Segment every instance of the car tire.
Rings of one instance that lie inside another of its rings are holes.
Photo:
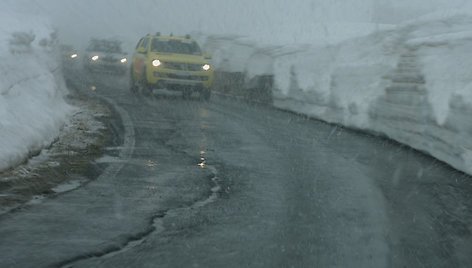
[[[129,86],[131,93],[136,94],[138,93],[139,89],[139,87],[138,87],[133,75],[133,69],[132,67],[130,71],[129,82]]]
[[[205,101],[209,101],[211,97],[211,90],[207,89],[203,89],[205,90],[200,91],[200,99]]]
[[[187,88],[185,89],[183,89],[182,92],[182,98],[185,99],[190,99],[190,98],[192,94],[192,90]]]
[[[148,83],[147,76],[146,66],[144,66],[143,69],[143,75],[141,87],[141,91],[142,95],[147,96],[153,95],[152,94],[152,87],[150,83]]]
[[[89,67],[87,65],[84,69],[85,76],[86,75],[92,75],[93,74],[93,70]]]

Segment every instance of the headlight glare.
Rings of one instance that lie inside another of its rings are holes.
[[[127,59],[125,58],[123,58],[119,61],[122,63],[126,63],[127,61]]]
[[[69,57],[73,59],[78,57],[78,54],[74,53],[76,54],[73,54]]]
[[[202,69],[206,71],[207,71],[211,68],[209,64],[206,64],[202,66]]]
[[[97,55],[93,56],[90,58],[94,61],[97,61],[99,58],[99,56]]]
[[[157,67],[161,65],[162,64],[160,60],[155,59],[155,60],[152,61],[152,65],[155,67]]]

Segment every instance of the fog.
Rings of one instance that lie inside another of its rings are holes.
[[[0,180],[0,267],[224,267],[228,266],[299,267],[472,267],[471,237],[472,147],[472,57],[467,57],[472,46],[472,5],[463,0],[56,0],[0,0],[0,8]],[[132,48],[143,34],[157,32],[180,34],[202,32],[196,38],[210,57],[140,50],[128,56],[81,50],[91,38],[118,37]],[[72,46],[59,51],[59,42]]]
[[[469,10],[471,5],[465,0],[370,0],[363,1],[343,0],[299,0],[295,1],[283,0],[239,0],[235,1],[207,0],[143,0],[139,1],[119,0],[83,0],[79,1],[67,0],[8,0],[2,4],[17,12],[39,15],[47,15],[59,31],[61,37],[65,42],[84,43],[92,36],[120,36],[130,40],[134,40],[146,33],[153,33],[157,31],[181,35],[195,31],[213,34],[229,34],[240,35],[275,43],[311,43],[316,39],[333,38],[334,41],[355,35],[357,30],[362,34],[363,27],[352,27],[352,25],[377,24],[397,24],[424,14],[455,8]]]

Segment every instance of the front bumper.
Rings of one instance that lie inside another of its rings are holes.
[[[109,73],[124,73],[126,72],[128,68],[127,64],[116,63],[98,62],[88,62],[85,64],[85,68],[92,71],[102,72]]]
[[[193,88],[197,90],[202,89],[207,89],[211,87],[213,80],[213,71],[201,71],[197,72],[187,71],[176,71],[152,70],[152,72],[147,74],[147,80],[148,84],[157,88],[167,88],[173,90],[180,90],[184,89]]]

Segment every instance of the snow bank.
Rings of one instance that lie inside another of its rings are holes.
[[[244,73],[246,78],[263,74],[274,75],[274,106],[305,114],[330,122],[383,134],[391,138],[428,153],[460,170],[472,174],[472,80],[472,57],[468,56],[472,42],[472,16],[467,14],[445,13],[437,16],[433,15],[386,30],[380,30],[370,35],[349,40],[335,45],[319,46],[265,46],[234,36],[200,36],[199,38],[214,55],[214,64],[218,70]]]
[[[59,131],[71,109],[64,101],[63,96],[65,88],[60,74],[59,63],[56,57],[55,49],[57,36],[55,32],[48,22],[42,18],[10,11],[10,6],[6,3],[0,4],[1,15],[0,19],[0,70],[0,170],[7,168],[20,162],[30,155],[49,145],[58,136]]]

